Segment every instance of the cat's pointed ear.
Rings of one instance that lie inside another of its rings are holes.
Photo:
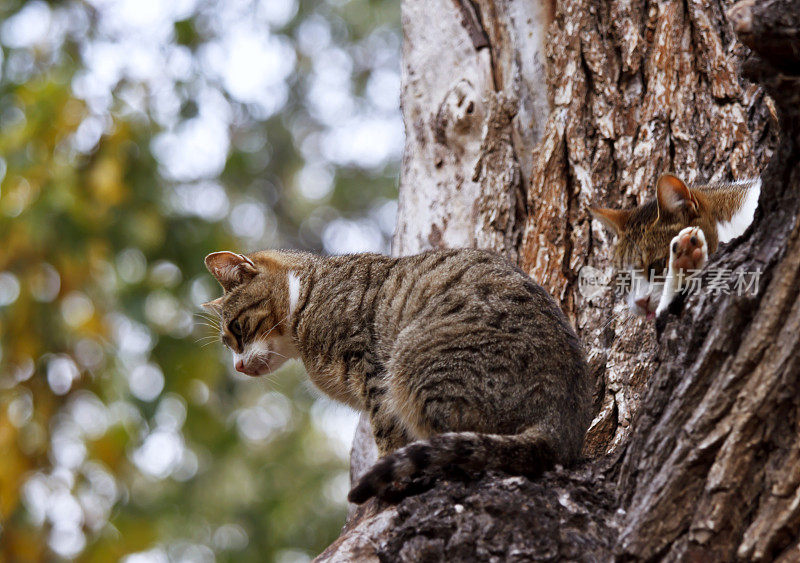
[[[630,215],[630,210],[618,210],[607,208],[590,207],[589,211],[593,218],[598,220],[615,235],[620,235],[624,230]]]
[[[214,276],[226,292],[254,277],[259,272],[251,259],[241,254],[226,251],[210,253],[205,259],[205,264],[210,273]]]
[[[683,210],[687,210],[693,213],[697,213],[697,202],[690,190],[683,181],[676,176],[671,174],[665,174],[660,177],[656,185],[658,205],[659,209],[670,213],[675,213]]]
[[[221,315],[223,296],[216,299],[202,304],[201,306],[208,311],[217,315]]]

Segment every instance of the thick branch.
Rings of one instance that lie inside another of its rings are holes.
[[[450,480],[442,482],[434,489],[405,500],[397,506],[371,505],[343,536],[319,557],[318,561],[378,560],[411,562],[426,561],[470,561],[477,560],[520,561],[543,560],[601,561],[610,559],[615,539],[619,533],[614,512],[614,496],[607,484],[585,469],[554,472],[537,481],[490,473],[480,479],[467,482]]]

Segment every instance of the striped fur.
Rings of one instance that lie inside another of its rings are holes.
[[[627,304],[632,312],[643,315],[653,315],[663,298],[664,284],[656,278],[668,273],[671,243],[680,232],[689,227],[697,227],[703,232],[709,255],[714,253],[719,245],[743,234],[753,220],[760,193],[761,179],[757,178],[727,183],[687,186],[676,176],[666,173],[656,182],[656,197],[637,207],[622,210],[602,208],[590,208],[591,215],[599,220],[617,236],[614,252],[614,264],[619,272],[626,272],[633,283],[627,284],[631,289],[626,296]]]
[[[450,466],[466,470],[493,469],[534,476],[556,463],[567,464],[579,458],[584,434],[591,418],[590,396],[592,387],[579,340],[552,298],[523,272],[496,254],[467,249],[437,251],[401,258],[367,254],[324,258],[306,254],[267,251],[248,255],[260,273],[228,290],[220,302],[222,326],[230,326],[236,309],[226,313],[226,301],[241,304],[244,294],[255,302],[277,288],[284,288],[259,308],[272,311],[272,317],[286,316],[282,331],[291,336],[297,354],[315,385],[333,398],[368,413],[382,459],[355,485],[349,499],[360,503],[373,496],[395,497],[413,477],[434,477]],[[297,289],[288,281],[290,273],[297,277]]]
[[[348,501],[360,504],[374,496],[387,500],[396,500],[397,487],[393,483],[408,484],[412,478],[438,473],[449,468],[457,468],[468,471],[499,470],[512,474],[536,477],[560,460],[552,442],[547,435],[532,427],[521,433],[513,435],[483,434],[471,432],[453,432],[436,435],[428,440],[416,441],[379,460],[375,465],[355,486],[348,495]]]

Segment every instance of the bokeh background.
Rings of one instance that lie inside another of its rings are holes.
[[[398,107],[400,42],[398,2],[371,0],[90,0],[59,2],[0,2],[0,470],[0,560],[9,561],[278,561],[308,561],[337,536],[346,511],[348,449],[355,422],[355,414],[319,396],[305,380],[302,367],[294,362],[269,378],[253,379],[238,375],[198,305],[221,292],[203,266],[203,256],[219,249],[303,248],[332,253],[387,250],[396,212],[396,177],[404,136]]]

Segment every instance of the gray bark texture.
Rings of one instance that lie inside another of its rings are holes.
[[[405,0],[402,10],[405,37],[403,106],[407,136],[395,252],[406,253],[437,246],[479,246],[507,253],[557,298],[583,337],[597,379],[596,416],[587,440],[586,461],[578,467],[556,469],[535,480],[488,473],[470,481],[449,481],[392,506],[371,501],[353,513],[340,538],[318,557],[320,561],[557,560],[800,561],[800,99],[800,0],[647,2],[613,1],[559,2],[552,8],[500,1]],[[757,293],[697,294],[678,304],[656,326],[626,317],[610,293],[587,299],[577,290],[577,273],[582,266],[607,267],[610,255],[607,235],[587,217],[588,204],[629,205],[647,198],[659,173],[672,169],[690,181],[740,179],[762,173],[763,189],[754,223],[744,236],[720,247],[706,268],[761,273]],[[369,432],[354,445],[354,476],[369,465]]]

